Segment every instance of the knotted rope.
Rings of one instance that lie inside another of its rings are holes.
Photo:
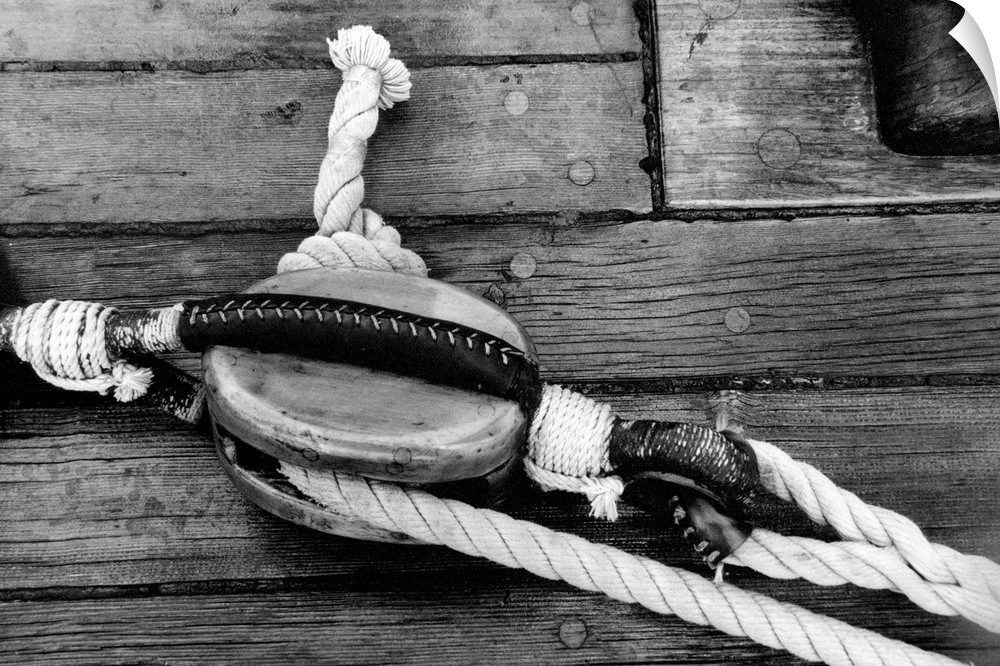
[[[421,541],[438,544],[617,598],[789,651],[805,659],[845,665],[940,664],[956,662],[775,600],[575,537],[418,491],[344,474],[306,470],[282,463],[282,470],[295,486],[322,505],[348,506],[385,529],[404,532]],[[777,496],[796,503],[815,521],[831,525],[845,541],[831,544],[758,530],[725,561],[780,578],[802,577],[822,585],[853,584],[900,591],[931,612],[964,616],[1000,633],[1000,566],[985,558],[966,556],[928,541],[913,522],[887,509],[871,506],[840,488],[814,468],[761,441],[749,440],[756,454],[764,486]],[[278,272],[320,266],[351,266],[423,276],[427,268],[417,255],[400,247],[400,236],[375,213],[360,206],[365,191],[361,174],[368,139],[377,126],[378,112],[408,98],[410,76],[401,62],[389,58],[389,43],[365,26],[342,30],[330,45],[331,59],[345,75],[328,131],[329,147],[322,165],[314,203],[319,232],[280,260]],[[116,311],[91,303],[49,301],[20,310],[11,321],[0,321],[0,333],[9,332],[16,353],[48,381],[68,389],[114,391],[119,400],[128,400],[144,392],[149,373],[113,357],[114,340],[107,340],[106,322]],[[558,386],[546,386],[531,428],[525,468],[540,487],[582,493],[591,500],[592,515],[614,519],[623,484],[610,468],[607,443],[614,418],[610,407]],[[166,309],[138,323],[140,343],[150,352],[180,348],[171,335],[172,310]]]
[[[24,307],[10,323],[10,340],[15,353],[23,362],[28,362],[42,379],[63,389],[82,391],[93,391],[104,394],[113,389],[115,397],[122,402],[128,402],[144,394],[152,379],[152,371],[137,367],[121,359],[112,360],[109,355],[106,332],[108,319],[117,314],[117,310],[99,304],[79,301],[59,301],[53,299]],[[151,340],[171,337],[155,325],[146,328],[145,332]]]

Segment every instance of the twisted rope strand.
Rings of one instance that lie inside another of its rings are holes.
[[[852,493],[835,485],[831,480],[811,465],[794,460],[788,454],[769,443],[757,440],[749,440],[757,456],[762,482],[768,490],[783,499],[795,502],[815,522],[832,526],[843,539],[870,543],[882,547],[893,546],[904,560],[928,581],[954,585],[977,592],[986,589],[995,601],[1000,601],[1000,565],[986,558],[966,555],[927,540],[918,526],[906,517],[885,508],[869,505]]]
[[[471,556],[485,558],[512,568],[522,568],[544,578],[565,581],[582,589],[604,593],[619,601],[640,604],[660,614],[674,614],[687,621],[712,626],[734,636],[746,636],[768,647],[787,650],[801,658],[835,665],[854,666],[861,664],[954,664],[958,662],[797,607],[723,583],[717,585],[697,575],[602,545],[489,510],[477,509],[457,501],[440,499],[425,492],[345,474],[300,468],[283,463],[280,470],[300,490],[323,505],[350,506],[355,514],[383,529],[402,532],[427,543],[444,545]]]
[[[784,579],[803,578],[819,585],[840,585],[848,583],[871,589],[886,589],[902,593],[926,611],[942,615],[961,615],[991,631],[1000,633],[1000,603],[987,591],[964,588],[952,584],[929,582],[914,571],[894,547],[880,547],[860,542],[841,542],[829,543],[802,537],[790,537],[757,528],[743,544],[725,560],[726,564],[749,567],[769,577]]]
[[[391,270],[405,274],[426,276],[426,266],[417,254],[400,247],[399,233],[384,224],[381,217],[361,206],[364,196],[364,180],[361,174],[367,151],[367,142],[377,128],[379,108],[386,109],[409,97],[410,84],[409,73],[401,62],[390,58],[388,42],[365,25],[339,31],[337,40],[328,40],[331,60],[345,75],[328,125],[328,150],[322,162],[314,198],[314,212],[318,225],[317,235],[303,240],[296,252],[287,254],[279,261],[278,272],[320,267],[357,267],[374,270]]]

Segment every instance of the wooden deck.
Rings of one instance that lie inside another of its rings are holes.
[[[753,435],[775,442],[867,500],[907,514],[936,542],[997,559],[1000,551],[1000,156],[913,157],[894,153],[880,143],[868,58],[849,1],[625,0],[474,2],[294,2],[157,0],[142,3],[0,0],[0,302],[80,297],[125,307],[155,306],[241,288],[272,273],[279,257],[312,231],[312,193],[339,76],[328,62],[324,37],[355,23],[371,23],[413,70],[414,98],[383,116],[365,163],[368,204],[387,216],[436,277],[490,295],[518,318],[536,341],[545,377],[610,402],[622,415],[710,423],[721,409]],[[0,367],[0,664],[464,663],[793,664],[799,660],[753,643],[435,547],[405,547],[345,540],[287,525],[249,503],[228,484],[206,435],[157,411],[49,389],[10,357]],[[980,666],[1000,664],[1000,637],[960,619],[928,615],[898,594],[780,581],[730,567],[731,582]],[[576,497],[534,493],[515,515],[696,571],[705,571],[684,541],[652,518],[628,509],[615,525],[593,521]],[[508,270],[519,252],[534,259],[533,271]],[[197,373],[197,359],[181,355],[172,360]]]

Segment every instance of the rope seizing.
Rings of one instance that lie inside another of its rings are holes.
[[[114,309],[99,304],[80,301],[59,301],[54,299],[24,307],[10,324],[13,350],[21,360],[29,363],[40,378],[65,390],[92,391],[104,394],[112,390],[119,401],[128,402],[144,394],[152,378],[151,370],[137,367],[121,359],[111,360],[107,350],[106,332],[108,319],[118,312]]]

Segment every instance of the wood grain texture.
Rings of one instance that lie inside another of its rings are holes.
[[[90,72],[6,74],[0,78],[0,95],[9,102],[0,109],[0,218],[5,223],[147,222],[311,218],[313,190],[326,145],[326,128],[341,76],[327,70],[257,70],[199,75],[182,72]],[[650,179],[637,165],[646,155],[642,74],[640,62],[430,68],[413,71],[413,99],[386,114],[369,148],[365,173],[368,206],[389,215],[436,215],[625,209],[645,212],[651,209]],[[582,187],[568,178],[571,166],[585,160],[596,170],[593,181]]]
[[[881,135],[888,146],[898,152],[920,155],[955,155],[994,154],[1000,151],[1000,126],[993,96],[986,79],[969,53],[949,33],[961,20],[966,11],[959,5],[947,0],[884,0],[865,2],[859,0],[853,3],[870,48]]]
[[[203,365],[213,417],[236,438],[296,466],[325,468],[330,466],[365,477],[409,483],[430,483],[482,477],[517,455],[526,435],[527,421],[517,403],[497,397],[440,385],[425,388],[425,381],[348,364],[332,363],[290,355],[263,355],[240,349],[217,347],[204,354]]]
[[[693,0],[662,0],[656,3],[658,65],[664,189],[667,206],[685,208],[744,208],[790,206],[833,206],[999,200],[1000,194],[996,177],[1000,156],[922,158],[894,153],[879,141],[872,85],[858,25],[849,3],[837,0],[803,3],[791,0],[700,2]]]
[[[863,377],[1000,372],[996,295],[1000,290],[1000,260],[995,249],[998,223],[994,215],[892,217],[888,218],[816,218],[793,221],[591,223],[567,225],[541,223],[455,224],[404,230],[405,244],[427,259],[433,277],[500,299],[536,342],[544,378],[552,382],[609,381],[716,376],[794,376]],[[176,238],[155,236],[51,238],[8,237],[0,260],[25,299],[82,298],[128,307],[164,306],[188,298],[235,291],[272,274],[282,251],[296,247],[301,232],[265,233],[245,232]],[[509,271],[512,257],[529,254],[535,262],[530,278],[516,278]]]
[[[317,584],[307,591],[83,601],[0,603],[5,640],[0,643],[0,659],[20,664],[108,663],[168,663],[174,666],[236,663],[327,664],[526,664],[671,664],[785,666],[805,663],[795,657],[671,617],[657,616],[645,610],[521,574],[489,568],[471,576],[443,576],[426,579],[395,579],[345,590]],[[860,592],[839,603],[825,589],[816,595],[831,613],[897,638],[978,666],[997,666],[997,640],[950,619],[910,617],[882,598]],[[850,607],[864,603],[870,611],[864,620],[848,616]],[[785,596],[806,599],[806,591],[787,583]]]
[[[421,663],[460,661],[480,652],[490,661],[520,663],[532,651],[558,662],[647,663],[671,658],[700,663],[796,663],[793,659],[718,633],[437,548],[354,542],[288,526],[243,501],[225,480],[203,435],[154,412],[91,400],[54,407],[43,397],[0,411],[5,441],[0,450],[0,596],[8,602],[0,606],[0,661],[17,654],[17,663],[153,658],[174,662],[225,663],[284,651],[299,664],[315,658],[324,643],[346,662],[409,659]],[[999,391],[995,388],[913,388],[897,390],[656,395],[593,395],[610,401],[623,416],[710,423],[721,410],[753,435],[773,440],[798,458],[816,465],[865,499],[907,513],[935,540],[967,552],[997,557],[1000,551]],[[982,665],[997,664],[997,637],[958,619],[927,615],[896,594],[764,579],[750,572],[728,568],[729,581],[897,638]],[[625,507],[619,524],[588,520],[584,500],[559,494],[528,493],[517,516],[696,571],[705,571],[683,540],[655,520]],[[10,404],[14,391],[4,386],[0,404]]]
[[[226,481],[207,435],[155,411],[95,402],[78,407],[12,406],[3,410],[4,447],[0,451],[0,519],[4,536],[0,561],[15,565],[0,584],[6,590],[67,586],[136,585],[170,582],[355,574],[371,567],[448,569],[460,555],[449,556],[433,567],[415,547],[398,564],[386,546],[325,537],[284,524],[245,503]],[[608,401],[623,416],[710,424],[721,409],[752,436],[770,439],[868,500],[908,514],[934,538],[961,550],[993,557],[1000,556],[1000,488],[997,388],[914,388],[885,391],[781,392],[761,394],[593,394]],[[531,493],[516,514],[648,555],[675,536],[634,513],[637,531],[587,519],[584,499]],[[675,562],[701,563],[680,540],[668,551]]]
[[[446,12],[435,0],[366,2],[362,0],[332,3],[313,0],[270,2],[263,0],[154,0],[131,4],[126,10],[114,2],[61,0],[1,0],[0,11],[6,25],[0,36],[0,62],[58,61],[83,62],[130,61],[217,63],[265,68],[275,61],[298,61],[310,67],[328,63],[325,38],[355,24],[371,25],[389,39],[398,57],[552,54],[616,54],[639,51],[638,23],[630,3],[622,0],[590,0],[584,3],[544,0],[452,3]]]

